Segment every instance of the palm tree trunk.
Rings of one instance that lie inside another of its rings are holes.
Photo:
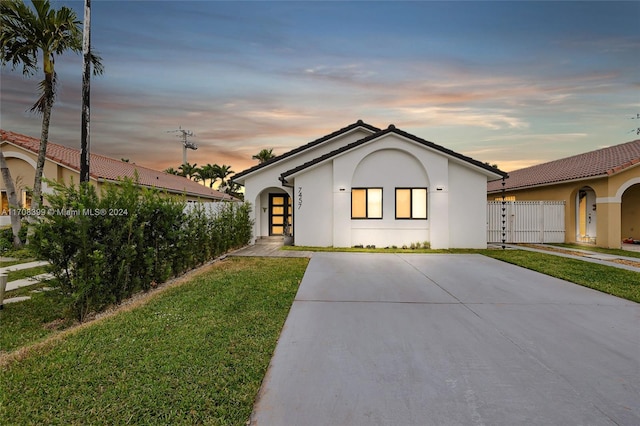
[[[11,177],[10,171],[7,164],[2,150],[0,150],[0,171],[6,188],[10,210],[11,224],[13,236],[13,244],[15,248],[21,248],[22,243],[19,237],[19,233],[21,229],[21,220],[20,215],[17,209],[22,206],[19,205],[14,183]]]
[[[42,204],[42,180],[43,172],[46,156],[46,152],[48,141],[48,137],[51,115],[53,104],[53,96],[47,96],[43,114],[41,137],[37,162],[34,182],[32,200],[32,209],[38,209]]]

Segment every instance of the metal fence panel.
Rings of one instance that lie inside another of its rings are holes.
[[[487,241],[491,243],[501,243],[503,238],[503,225],[506,243],[560,243],[565,241],[565,224],[564,217],[565,201],[508,201],[504,204],[500,201],[489,201],[487,208]]]

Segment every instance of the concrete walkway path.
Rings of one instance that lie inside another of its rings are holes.
[[[254,408],[250,424],[259,426],[304,425],[565,425],[640,425],[640,305],[480,255],[328,253],[314,253],[292,306]]]
[[[314,252],[297,250],[280,250],[283,246],[283,237],[268,237],[258,239],[255,244],[244,247],[229,254],[229,256],[269,257],[305,257],[310,258]]]
[[[28,269],[41,266],[45,266],[50,263],[46,261],[33,261],[29,262],[17,264],[0,268],[0,274],[4,274],[8,272],[21,270]]]
[[[505,246],[512,249],[518,249],[528,251],[532,251],[555,255],[563,257],[576,259],[582,261],[604,265],[632,271],[640,273],[640,267],[615,262],[615,260],[624,260],[640,264],[640,258],[627,256],[606,254],[593,251],[571,248],[566,248],[551,246],[547,246],[540,244],[527,246],[519,245],[508,245]],[[577,255],[551,250],[553,249],[557,249],[581,253],[581,255]]]

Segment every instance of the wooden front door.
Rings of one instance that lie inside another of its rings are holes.
[[[292,222],[291,212],[292,214],[291,199],[287,194],[269,194],[269,235],[284,235],[285,228],[285,224],[291,226]]]

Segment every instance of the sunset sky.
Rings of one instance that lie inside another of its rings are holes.
[[[102,57],[106,74],[92,78],[91,151],[161,170],[182,163],[182,147],[176,135],[168,132],[181,126],[194,132],[198,151],[188,151],[188,162],[229,164],[236,173],[257,163],[250,157],[266,147],[280,154],[361,119],[382,129],[392,123],[401,129],[481,161],[487,161],[507,171],[636,139],[640,120],[631,120],[640,110],[640,2],[528,2],[522,1],[414,2],[133,1],[92,0],[92,46]],[[81,56],[67,53],[56,60],[60,89],[51,119],[50,141],[79,148],[80,122]],[[4,66],[1,78],[1,128],[39,138],[41,118],[26,111],[36,101],[39,75],[29,78]],[[72,6],[82,20],[83,1],[52,1],[53,7]]]

